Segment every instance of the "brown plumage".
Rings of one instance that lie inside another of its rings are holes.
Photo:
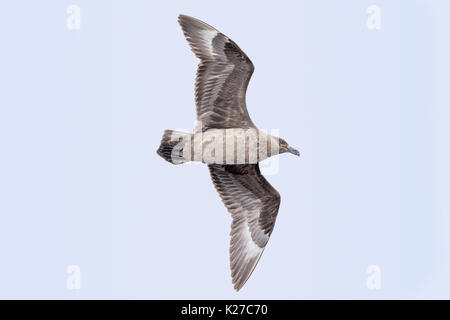
[[[247,110],[245,98],[247,87],[254,70],[254,66],[248,57],[232,40],[204,22],[188,16],[180,15],[179,22],[186,38],[194,53],[201,60],[198,68],[195,89],[195,97],[198,121],[201,125],[197,127],[193,135],[176,131],[166,130],[157,153],[168,161],[175,164],[193,160],[184,156],[183,151],[194,150],[197,145],[188,143],[205,133],[222,134],[227,130],[253,129],[258,130],[251,120]],[[232,216],[230,251],[230,261],[232,281],[236,290],[241,289],[250,276],[258,262],[273,230],[280,204],[280,195],[261,174],[258,163],[230,164],[213,163],[199,160],[208,164],[213,183],[226,207]],[[279,148],[274,152],[269,152],[268,156],[285,152],[289,152],[299,155],[298,151],[289,146],[284,140],[265,134],[271,142]],[[261,144],[257,144],[256,149],[248,150],[248,144],[242,149],[257,154]]]
[[[210,172],[215,187],[233,219],[231,231],[230,254],[230,264],[234,287],[237,291],[245,284],[259,260],[273,230],[281,199],[278,191],[273,188],[261,174],[257,163],[246,165],[208,165]]]
[[[253,64],[243,51],[230,39],[206,23],[191,17],[180,15],[179,22],[187,40],[196,56],[201,60],[197,72],[195,92],[197,111],[197,118],[202,124],[202,130],[205,131],[211,128],[221,129],[232,128],[244,128],[255,127],[249,116],[246,105],[245,96],[248,84],[254,70]],[[210,42],[205,44],[205,40]]]

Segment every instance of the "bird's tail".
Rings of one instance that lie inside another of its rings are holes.
[[[173,164],[179,164],[191,161],[191,156],[190,158],[191,150],[191,142],[192,134],[173,130],[165,130],[159,147],[157,153],[164,159],[169,162]]]

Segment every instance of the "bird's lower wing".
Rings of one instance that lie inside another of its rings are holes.
[[[280,195],[267,181],[261,174],[258,164],[244,165],[208,165],[210,173],[214,184],[225,205],[232,216],[233,220],[231,228],[230,257],[230,263],[233,283],[236,290],[240,289],[247,281],[259,260],[273,230],[280,203]]]

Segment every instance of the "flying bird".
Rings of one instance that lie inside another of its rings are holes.
[[[271,135],[257,128],[252,121],[247,110],[245,98],[248,84],[254,70],[253,64],[244,52],[229,38],[211,26],[197,19],[184,15],[180,15],[178,21],[193,52],[200,60],[195,85],[195,97],[197,116],[197,124],[193,134],[171,130],[165,130],[157,154],[174,165],[191,161],[200,161],[208,165],[213,183],[227,209],[232,215],[230,250],[230,263],[232,280],[235,290],[240,290],[251,275],[261,256],[273,230],[280,204],[280,195],[261,174],[258,163],[271,156],[287,152],[300,156],[299,152],[282,139]]]

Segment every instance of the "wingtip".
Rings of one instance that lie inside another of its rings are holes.
[[[188,22],[189,21],[198,21],[203,22],[199,20],[191,16],[190,16],[183,14],[179,14],[178,17],[178,21],[180,25],[182,25]]]
[[[220,33],[217,29],[212,26],[201,20],[188,15],[183,14],[179,14],[178,17],[178,21],[180,25],[181,25],[183,29],[188,26],[193,26],[193,27],[202,29],[213,30],[219,33]]]
[[[251,274],[252,274],[253,270],[252,271],[245,280],[234,278],[232,274],[232,280],[233,286],[235,291],[238,292],[242,289],[249,279]]]
[[[234,290],[237,292],[239,292],[242,288],[245,283],[241,283],[243,284],[234,284]]]
[[[179,14],[177,20],[180,26],[183,27],[183,20],[184,20],[186,16],[182,14]]]

